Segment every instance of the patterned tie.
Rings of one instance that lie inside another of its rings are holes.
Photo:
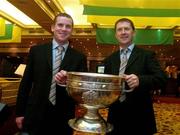
[[[128,52],[128,48],[126,49],[122,49],[121,52],[121,62],[119,71],[119,75],[122,74],[124,74],[128,60],[127,54]],[[120,102],[123,102],[126,98],[126,97],[125,93],[126,95],[125,91],[123,91],[125,88],[125,83],[123,83],[122,86],[122,90],[120,98],[119,97]]]
[[[62,57],[63,47],[59,46],[55,48],[55,60],[53,64],[53,71],[52,76],[53,74],[52,78],[51,89],[50,88],[49,99],[50,101],[54,106],[56,102],[56,88],[55,75],[58,73],[59,69],[62,59]]]

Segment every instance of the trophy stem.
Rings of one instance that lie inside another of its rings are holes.
[[[83,105],[87,110],[83,117],[72,119],[69,121],[69,125],[75,130],[83,132],[96,133],[106,133],[112,131],[113,128],[111,124],[107,123],[99,113],[99,107],[97,106]]]
[[[86,105],[83,106],[87,109],[87,111],[84,116],[85,119],[92,120],[98,120],[103,119],[101,116],[98,111],[99,109],[99,107],[92,106]]]

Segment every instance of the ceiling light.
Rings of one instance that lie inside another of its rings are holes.
[[[10,20],[12,19],[20,23],[16,23],[22,26],[23,25],[38,25],[38,24],[22,12],[14,6],[11,4],[6,0],[0,0],[0,14],[6,18]]]

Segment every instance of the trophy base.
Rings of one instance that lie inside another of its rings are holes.
[[[74,130],[82,132],[97,133],[101,134],[102,133],[107,133],[112,131],[113,130],[113,126],[110,124],[106,122],[102,119],[98,120],[94,120],[82,118],[77,118],[69,120],[69,122],[68,122],[71,128],[75,129]]]

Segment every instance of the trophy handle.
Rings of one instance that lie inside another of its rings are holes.
[[[123,81],[122,84],[122,91],[128,93],[133,91],[135,89],[131,88],[133,89],[127,89],[129,90],[125,89],[125,81]]]
[[[133,91],[134,89],[125,90],[125,89],[122,91],[128,93]]]
[[[66,87],[68,85],[64,84],[56,84],[62,87]]]

